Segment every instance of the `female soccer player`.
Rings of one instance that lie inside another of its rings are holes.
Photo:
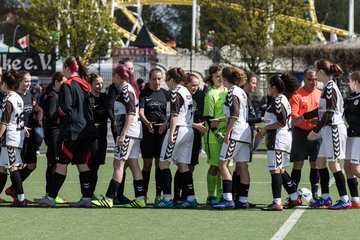
[[[18,76],[20,77],[20,81],[19,86],[17,92],[23,100],[24,104],[24,115],[23,113],[24,121],[24,128],[26,132],[24,143],[21,153],[22,162],[27,165],[25,167],[19,170],[22,182],[24,182],[36,168],[37,159],[36,148],[36,140],[34,132],[34,121],[32,121],[31,116],[34,111],[32,103],[32,97],[30,92],[31,82],[31,76],[29,72],[25,71],[19,71]],[[5,190],[6,195],[11,196],[15,202],[17,193],[12,185]],[[25,200],[29,203],[32,201]]]
[[[1,148],[0,161],[0,194],[5,186],[7,179],[7,171],[10,171],[10,178],[16,194],[16,200],[9,206],[16,207],[26,207],[27,203],[25,199],[21,177],[18,169],[22,164],[21,156],[20,154],[24,139],[24,134],[23,107],[24,107],[22,98],[16,93],[19,86],[19,74],[14,71],[9,72],[5,72],[2,77],[1,87],[2,91],[6,93],[6,95],[3,100],[1,111],[2,112],[0,128],[0,134],[3,144]]]
[[[50,191],[50,187],[53,175],[55,170],[56,164],[56,158],[58,155],[58,146],[57,148],[59,133],[59,115],[57,111],[58,94],[61,86],[66,80],[63,74],[57,71],[52,77],[52,81],[45,89],[45,93],[42,105],[44,113],[43,128],[44,126],[44,140],[47,147],[46,158],[47,156],[46,180],[46,196]],[[59,196],[57,196],[55,200],[58,204],[67,202]]]
[[[360,208],[360,202],[358,190],[358,183],[357,178],[360,178],[360,117],[360,72],[356,71],[351,74],[349,78],[349,82],[350,88],[353,93],[350,95],[345,104],[345,116],[348,124],[347,135],[348,136],[346,146],[346,156],[344,164],[344,168],[347,176],[347,181],[348,185],[351,195],[352,208]]]
[[[170,90],[172,90],[171,97],[171,112],[170,127],[167,132],[163,142],[161,153],[159,166],[161,170],[161,181],[163,190],[164,198],[153,205],[154,208],[171,208],[174,206],[171,193],[171,184],[172,180],[170,168],[170,163],[174,162],[177,166],[181,174],[182,191],[185,198],[187,199],[176,205],[177,208],[196,208],[198,204],[195,197],[192,173],[190,170],[189,165],[191,161],[191,154],[194,135],[192,127],[193,121],[193,102],[191,94],[187,88],[182,85],[187,84],[184,82],[185,74],[182,68],[171,68],[166,74],[166,82]]]
[[[320,199],[311,203],[309,207],[317,207],[328,206],[328,209],[334,210],[351,208],[351,203],[346,190],[345,179],[340,167],[339,159],[345,159],[346,139],[346,128],[342,117],[344,112],[343,105],[343,98],[333,78],[340,75],[344,72],[339,65],[333,63],[328,60],[323,59],[315,62],[317,74],[318,80],[324,83],[324,85],[318,108],[311,112],[303,114],[304,119],[310,119],[319,115],[319,122],[308,135],[308,140],[314,140],[321,129],[322,141],[317,160],[316,160],[320,175],[320,182],[322,194]],[[329,173],[327,167],[327,163],[334,176],[336,184],[341,200],[332,206],[332,201],[329,195]]]
[[[158,68],[155,68],[149,71],[149,87],[143,90],[140,95],[139,107],[141,122],[142,120],[143,134],[143,138],[140,144],[141,153],[144,163],[142,172],[144,180],[144,193],[147,197],[149,182],[153,159],[155,160],[155,175],[156,193],[155,202],[161,200],[161,193],[162,191],[160,183],[160,176],[159,161],[162,143],[164,137],[166,132],[167,118],[167,105],[170,101],[170,92],[160,87],[163,77],[162,71]]]
[[[291,77],[287,74],[283,74],[280,76],[274,76],[269,79],[267,87],[267,92],[268,96],[274,96],[275,100],[267,109],[264,116],[265,120],[265,126],[262,130],[262,135],[266,135],[266,141],[268,162],[268,166],[271,176],[273,202],[261,210],[267,211],[283,211],[283,206],[281,203],[281,187],[284,186],[290,197],[287,203],[287,207],[290,208],[300,205],[301,201],[296,191],[296,187],[291,180],[290,176],[285,169],[289,164],[292,138],[290,127],[291,108],[288,100],[298,87],[298,83],[296,79]]]
[[[100,165],[105,164],[107,145],[107,129],[108,117],[107,108],[108,102],[106,94],[101,92],[103,88],[104,84],[103,78],[99,75],[95,73],[91,73],[89,76],[89,82],[91,86],[90,99],[91,106],[93,111],[93,115],[95,124],[98,130],[98,137],[93,143],[93,151],[92,158],[90,161],[89,166],[94,178],[94,188],[95,190],[98,178],[98,172]]]
[[[91,142],[95,140],[98,136],[96,127],[93,120],[93,116],[89,98],[89,93],[92,87],[87,83],[88,77],[85,65],[77,58],[72,56],[65,59],[63,66],[64,74],[67,79],[60,87],[58,103],[58,112],[60,117],[58,145],[60,149],[58,152],[59,156],[56,163],[56,169],[53,177],[48,196],[42,199],[35,200],[37,203],[51,207],[55,206],[55,199],[66,178],[68,164],[76,164],[79,172],[80,184],[82,194],[82,198],[77,202],[70,204],[74,207],[91,207],[91,198],[94,192],[94,179],[88,165],[91,158]]]
[[[218,170],[218,166],[221,148],[226,130],[226,123],[225,121],[217,123],[215,127],[211,127],[211,123],[215,119],[220,119],[225,117],[223,108],[227,93],[227,89],[224,85],[223,79],[221,76],[221,69],[224,68],[220,65],[212,65],[209,69],[209,75],[205,81],[209,83],[210,85],[209,91],[206,93],[204,103],[204,117],[206,120],[206,125],[207,131],[204,136],[204,141],[205,151],[207,155],[207,163],[210,165],[207,174],[207,182],[208,196],[206,200],[206,205],[213,205],[219,203],[222,195],[222,179],[220,171]]]
[[[123,205],[126,207],[135,208],[142,208],[146,206],[144,198],[143,185],[143,177],[138,162],[138,158],[140,151],[140,143],[142,136],[142,128],[139,116],[138,100],[139,96],[139,91],[134,76],[126,66],[121,64],[115,68],[115,81],[120,85],[120,94],[114,104],[114,111],[118,134],[114,158],[114,172],[107,191],[106,196],[101,199],[93,200],[92,203],[97,206],[108,207],[113,207],[113,200],[116,196],[118,189],[123,177],[124,167],[125,163],[127,163],[132,173],[134,181],[133,181],[136,199],[127,204]]]
[[[232,194],[232,177],[228,165],[230,160],[234,160],[236,163],[236,169],[239,174],[243,175],[245,166],[247,169],[247,163],[250,159],[250,151],[251,133],[249,125],[247,121],[248,114],[247,97],[246,93],[239,87],[247,81],[247,76],[244,70],[231,67],[226,67],[221,70],[221,75],[228,90],[226,101],[224,106],[224,110],[227,121],[227,128],[221,150],[219,161],[219,169],[221,173],[223,181],[223,201],[217,204],[213,205],[213,208],[218,209],[230,209],[235,207]],[[242,198],[244,204],[247,204],[247,198]]]

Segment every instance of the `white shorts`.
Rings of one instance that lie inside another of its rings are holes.
[[[16,167],[22,164],[21,154],[21,150],[20,148],[8,147],[1,147],[0,162],[0,166],[2,166],[6,169],[10,169],[12,166],[16,166]]]
[[[138,159],[140,151],[140,139],[138,139],[126,137],[125,138],[124,144],[120,147],[118,145],[118,141],[119,137],[117,137],[115,150],[114,159],[117,160],[126,159],[124,160],[133,159]]]
[[[360,137],[348,137],[347,139],[346,148],[346,152],[345,157],[346,159],[351,161],[352,164],[360,164]]]
[[[231,139],[229,144],[223,143],[222,146],[219,159],[222,161],[229,160],[233,160],[236,162],[249,162],[250,160],[250,144],[248,143],[240,142],[232,140]]]
[[[268,167],[269,171],[272,171],[277,169],[281,169],[289,166],[290,158],[290,153],[284,152],[286,151],[274,150],[268,150],[267,153],[268,163]]]
[[[343,159],[345,158],[346,146],[347,132],[346,128],[344,124],[340,124],[342,125],[326,126],[321,130],[321,132],[322,142],[319,150],[318,157],[325,157],[327,162],[332,162],[336,160],[337,159]]]
[[[192,149],[194,137],[193,129],[188,127],[183,127],[177,126],[173,136],[174,140],[174,144],[168,144],[169,132],[171,130],[168,130],[164,138],[161,150],[160,161],[167,161],[177,163],[190,164],[191,161]]]

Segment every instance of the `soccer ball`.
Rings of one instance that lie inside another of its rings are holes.
[[[312,193],[309,189],[305,188],[302,188],[298,189],[298,194],[302,201],[302,205],[308,205],[313,199]]]

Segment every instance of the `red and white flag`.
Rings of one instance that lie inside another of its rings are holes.
[[[29,34],[27,34],[27,35],[19,39],[17,42],[22,49],[24,49],[28,47],[29,47]]]

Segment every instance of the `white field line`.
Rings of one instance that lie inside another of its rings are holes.
[[[300,218],[307,208],[307,207],[303,208],[298,208],[291,214],[287,220],[279,229],[271,239],[274,240],[283,240],[296,224]],[[335,183],[335,179],[333,178],[331,178],[329,182],[329,187],[333,184]],[[318,191],[319,195],[321,192],[320,188]]]

